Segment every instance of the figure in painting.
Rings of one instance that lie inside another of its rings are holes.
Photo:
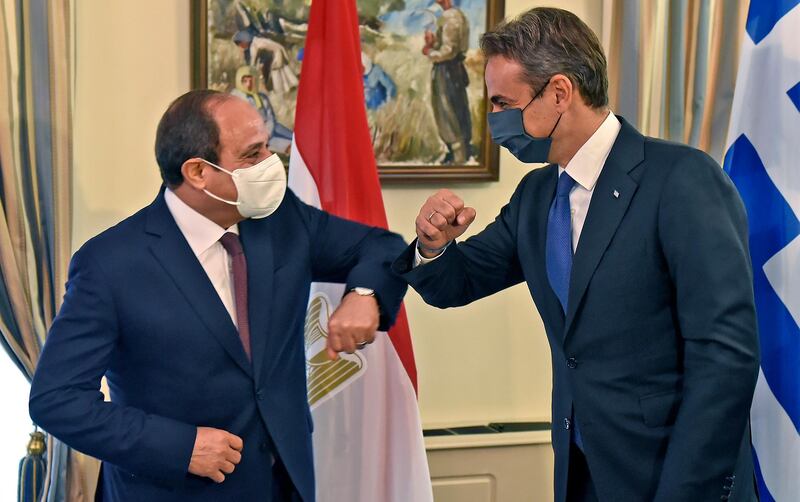
[[[467,94],[469,79],[464,62],[469,43],[469,22],[464,13],[453,5],[453,0],[434,0],[444,10],[437,22],[437,30],[435,34],[430,31],[425,31],[425,44],[422,52],[433,64],[431,78],[432,108],[439,135],[446,146],[448,151],[443,162],[447,164],[464,165],[471,155],[472,122]]]
[[[376,110],[390,100],[396,98],[397,90],[395,83],[380,65],[375,64],[368,55],[362,51],[361,56],[363,72],[363,78],[365,97],[365,103],[368,110]]]
[[[273,152],[288,154],[291,146],[293,131],[278,122],[268,97],[265,93],[258,91],[258,74],[254,67],[248,66],[242,66],[237,71],[235,79],[235,89],[231,90],[231,94],[246,100],[257,110],[263,119],[269,136],[268,147]]]
[[[233,36],[233,42],[242,50],[245,63],[260,68],[266,87],[280,95],[290,91],[298,85],[298,78],[289,64],[290,58],[287,50],[279,41],[285,37],[279,18],[273,14],[267,9],[262,13],[255,14],[240,2],[236,2],[237,22],[239,29]]]

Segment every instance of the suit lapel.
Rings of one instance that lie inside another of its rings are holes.
[[[618,117],[622,123],[622,127],[603,168],[594,190],[587,215],[573,261],[569,291],[569,296],[564,333],[565,338],[570,330],[581,302],[591,279],[626,212],[638,186],[636,182],[628,173],[644,159],[644,138],[622,118]]]
[[[197,316],[230,356],[248,375],[252,376],[252,368],[242,345],[237,331],[216,290],[174,220],[166,205],[162,191],[149,209],[145,232],[154,237],[150,242],[149,249],[171,278],[194,310]]]
[[[272,221],[268,218],[263,220],[246,220],[238,224],[248,265],[248,316],[249,316],[254,374],[257,381],[264,375],[264,368],[268,360],[266,355],[275,352],[270,350],[270,338],[276,334],[271,332],[270,322],[274,277],[274,261],[271,234],[269,230]]]

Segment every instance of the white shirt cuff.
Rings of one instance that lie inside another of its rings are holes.
[[[452,242],[447,243],[437,255],[428,259],[420,254],[419,244],[418,240],[415,249],[415,254],[413,268],[415,268],[418,266],[427,264],[435,260],[441,256],[446,250]]]

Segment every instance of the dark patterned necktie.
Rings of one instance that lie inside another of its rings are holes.
[[[220,239],[221,243],[231,257],[232,261],[233,283],[235,306],[239,336],[249,360],[251,358],[250,335],[248,312],[247,271],[247,265],[241,242],[237,234],[230,232],[226,232]]]

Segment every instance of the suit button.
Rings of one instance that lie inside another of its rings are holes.
[[[573,369],[575,369],[577,366],[577,360],[573,357],[571,357],[567,359],[566,363],[568,368]]]
[[[566,430],[570,430],[571,426],[571,422],[569,418],[564,418],[564,429]]]
[[[263,391],[259,390],[256,393],[256,397],[258,401],[263,401],[264,397],[264,395]]]
[[[265,452],[269,450],[269,446],[267,442],[262,442],[259,446],[260,451]]]

